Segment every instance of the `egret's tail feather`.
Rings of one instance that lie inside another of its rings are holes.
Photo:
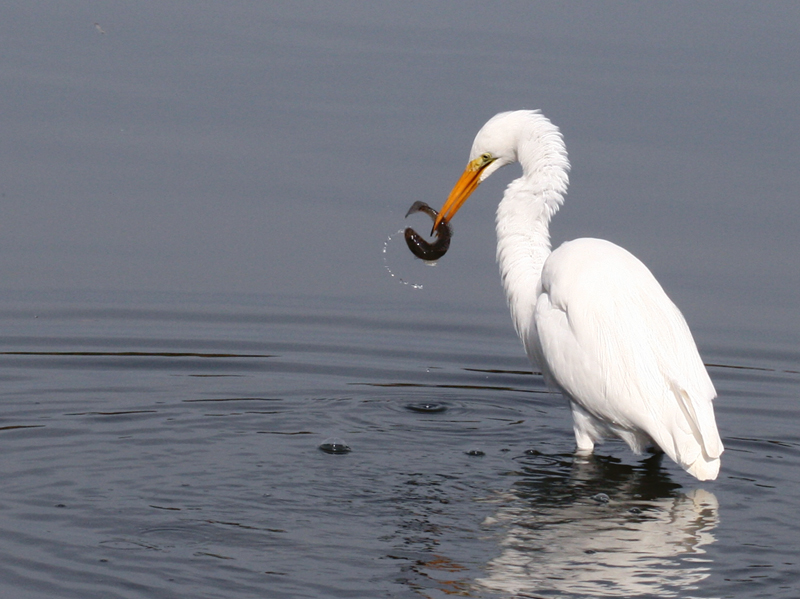
[[[715,480],[719,474],[721,460],[718,458],[706,458],[705,456],[701,456],[692,464],[685,468],[688,473],[702,481],[711,480]]]
[[[710,459],[719,458],[724,449],[717,428],[711,399],[693,399],[688,392],[675,381],[669,380],[672,391],[695,437],[701,446],[704,453],[708,455]]]

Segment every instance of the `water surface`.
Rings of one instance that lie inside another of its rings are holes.
[[[798,418],[800,265],[796,232],[800,227],[800,65],[797,3],[475,2],[436,6],[410,3],[318,2],[37,2],[8,0],[1,21],[0,165],[0,594],[21,598],[260,597],[798,597]],[[493,175],[457,215],[451,249],[434,270],[414,263],[404,251],[389,258],[398,276],[423,286],[402,285],[386,271],[384,243],[416,199],[438,208],[463,168],[476,130],[494,113],[518,108],[542,109],[563,131],[572,164],[570,191],[551,228],[554,243],[582,236],[604,237],[629,249],[649,266],[687,317],[719,393],[717,416],[726,451],[719,480],[700,484],[669,463],[637,458],[619,443],[607,443],[590,459],[576,459],[568,411],[529,367],[507,315],[494,261],[493,212],[514,168]],[[319,450],[325,444],[351,449],[336,455]]]
[[[0,429],[4,455],[0,504],[0,576],[5,590],[19,597],[412,597],[603,596],[792,597],[798,588],[796,552],[800,439],[795,427],[800,376],[796,351],[783,347],[709,347],[704,353],[721,396],[716,409],[726,450],[719,481],[699,484],[670,462],[635,457],[620,443],[607,443],[590,459],[574,457],[568,410],[530,369],[504,315],[462,307],[454,313],[428,313],[414,308],[353,303],[335,310],[308,300],[239,296],[209,300],[169,297],[7,301],[2,315]],[[318,447],[331,439],[348,445],[351,452],[332,456]]]

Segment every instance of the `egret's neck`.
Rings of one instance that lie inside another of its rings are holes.
[[[534,309],[540,289],[541,274],[544,263],[551,251],[549,228],[550,219],[560,207],[568,182],[566,152],[561,144],[556,152],[537,156],[536,164],[527,164],[523,161],[523,176],[509,185],[497,210],[496,221],[497,239],[497,258],[503,284],[516,329],[525,343],[529,336]]]

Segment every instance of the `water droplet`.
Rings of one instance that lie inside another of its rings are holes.
[[[608,495],[604,493],[599,493],[591,497],[591,499],[599,503],[607,503],[611,500],[610,499]]]
[[[394,237],[398,235],[404,235],[404,229],[401,229],[396,232],[388,236],[385,242],[382,250],[384,266],[391,277],[396,279],[401,283],[414,289],[423,290],[423,284],[414,283],[410,282],[395,274],[389,264],[388,249],[390,242],[392,242]],[[426,264],[435,265],[435,262],[433,263],[426,262]]]
[[[485,452],[481,450],[475,449],[473,449],[466,452],[465,451],[466,455],[473,457],[481,457],[485,456]]]
[[[448,409],[445,404],[437,403],[429,403],[418,403],[410,404],[406,405],[406,409],[414,412],[423,413],[439,413],[444,412]]]
[[[344,441],[338,438],[328,438],[319,447],[320,450],[329,454],[338,455],[349,453],[351,449]]]

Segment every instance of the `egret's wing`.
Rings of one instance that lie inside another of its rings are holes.
[[[537,301],[534,322],[542,360],[550,378],[593,416],[623,428],[638,428],[648,433],[665,451],[682,464],[692,463],[702,449],[709,458],[718,457],[722,450],[711,403],[715,392],[684,319],[643,264],[625,250],[603,240],[581,239],[563,245],[548,258],[542,277],[542,291]]]

